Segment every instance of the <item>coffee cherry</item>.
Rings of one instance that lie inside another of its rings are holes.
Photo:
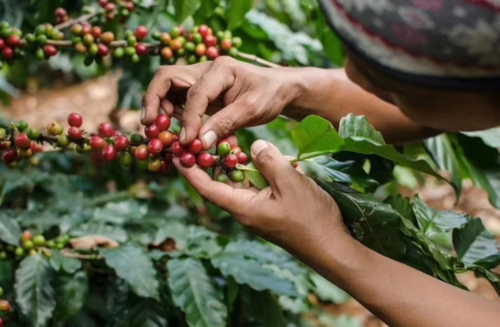
[[[239,56],[239,51],[234,47],[229,50],[229,55],[234,58],[240,57]]]
[[[67,133],[70,138],[74,140],[78,140],[82,138],[82,132],[80,128],[72,126],[72,127],[69,128]]]
[[[139,43],[135,46],[136,53],[137,55],[142,56],[146,56],[148,53],[148,49],[145,44]]]
[[[101,37],[101,41],[107,44],[109,44],[115,40],[115,36],[113,32],[104,32]]]
[[[207,169],[213,166],[213,165],[215,161],[214,156],[209,153],[205,152],[198,155],[197,160],[197,164],[201,167]]]
[[[110,162],[116,160],[117,156],[117,151],[114,145],[108,145],[104,148],[103,153],[103,157],[105,161]]]
[[[158,137],[160,131],[157,125],[155,124],[153,124],[146,127],[145,128],[145,133],[146,135],[149,139],[153,139]]]
[[[23,257],[25,253],[24,249],[21,247],[17,247],[14,252],[14,254],[18,257]],[[1,307],[1,303],[0,306],[0,311],[3,311]],[[4,300],[0,300],[0,302],[2,301]]]
[[[146,160],[149,156],[149,153],[148,146],[143,144],[144,145],[141,145],[136,148],[135,155],[136,158],[142,161]]]
[[[175,52],[177,52],[182,49],[183,45],[181,41],[177,39],[175,39],[171,41],[170,44],[171,49]]]
[[[20,45],[21,41],[20,37],[17,35],[12,35],[7,39],[6,43],[11,46],[14,47],[18,47]]]
[[[215,36],[211,35],[207,35],[205,38],[204,42],[208,49],[210,47],[215,47],[217,44],[217,38]]]
[[[222,157],[224,157],[228,155],[231,151],[231,147],[230,143],[226,140],[222,140],[224,141],[219,142],[218,149],[218,154]]]
[[[171,34],[172,38],[176,38],[180,36],[181,36],[181,31],[179,27],[175,26],[173,27],[172,28],[170,32],[170,36]]]
[[[37,251],[33,249],[29,251],[28,255],[31,256],[36,256],[37,255]]]
[[[27,241],[23,241],[23,245],[24,249],[29,250],[33,249],[34,248],[34,244],[33,241],[29,240],[25,240]]]
[[[195,52],[198,57],[200,57],[204,55],[205,55],[206,51],[206,45],[202,43],[201,43],[196,46]]]
[[[109,138],[114,136],[114,129],[111,124],[107,123],[101,123],[98,128],[99,135],[104,138]]]
[[[33,153],[31,150],[32,149],[20,149],[19,152],[19,156],[22,160],[23,159],[31,158]]]
[[[170,164],[168,160],[161,160],[161,166],[159,172],[162,174],[166,174],[170,168]]]
[[[2,287],[0,287],[0,297],[3,297],[4,293],[4,291]]]
[[[164,147],[170,147],[174,141],[174,135],[169,131],[162,131],[158,136],[158,138],[162,143]]]
[[[90,147],[94,150],[100,150],[105,148],[106,146],[106,141],[102,138],[98,136],[92,136],[90,139],[89,143]]]
[[[224,164],[229,168],[235,168],[238,163],[238,159],[235,154],[230,154],[226,156],[224,160]]]
[[[163,149],[163,143],[158,139],[154,138],[153,140],[152,138],[148,144],[148,150],[150,154],[155,155],[159,155]]]
[[[183,167],[190,168],[194,166],[196,162],[196,158],[195,157],[192,153],[186,152],[180,158],[180,162]]]
[[[83,123],[83,119],[82,116],[77,113],[73,113],[68,116],[68,123],[70,126],[77,127],[81,127]]]
[[[59,7],[55,9],[54,15],[57,17],[63,17],[67,15],[67,11],[63,8]]]
[[[107,3],[104,8],[106,12],[110,13],[115,11],[116,9],[116,5],[113,3]]]
[[[203,149],[203,144],[200,140],[196,139],[189,145],[188,150],[188,151],[196,155],[197,154],[199,154]]]
[[[108,0],[99,0],[99,5],[103,8],[105,8],[107,6],[108,2]]]
[[[83,42],[88,45],[90,45],[94,43],[95,39],[92,34],[87,34],[83,36]]]
[[[101,37],[102,33],[102,31],[100,27],[96,26],[94,26],[93,28],[92,26],[91,33],[95,39],[99,39]]]
[[[83,34],[83,26],[79,24],[76,24],[72,26],[71,31],[74,36],[79,36]]]
[[[21,134],[19,134],[15,139],[15,144],[18,148],[23,149],[29,149],[31,145],[31,141],[25,132]]]
[[[242,152],[241,148],[238,146],[232,146],[231,149],[231,153],[235,154],[236,155],[241,152]]]
[[[169,45],[172,39],[171,35],[168,33],[161,33],[160,36],[160,40],[161,44],[165,45]]]
[[[8,301],[4,300],[0,300],[0,311],[3,312],[10,312],[12,309],[11,305]],[[23,253],[24,255],[24,250]]]
[[[161,57],[166,60],[173,58],[174,54],[171,48],[167,47],[163,47],[161,51]]]
[[[159,115],[156,120],[155,124],[156,124],[160,132],[165,131],[169,128],[171,124],[171,120],[168,116],[164,115]]]
[[[0,50],[4,48],[5,44],[5,42],[1,37],[0,39]]]
[[[143,40],[147,37],[148,33],[148,29],[144,26],[141,26],[137,27],[134,34],[138,41],[139,40]]]
[[[125,53],[124,49],[122,48],[116,48],[113,52],[113,56],[118,59],[124,58],[123,57]]]
[[[44,236],[42,235],[38,235],[33,237],[33,243],[37,246],[44,246],[46,244],[46,240]]]
[[[109,48],[105,45],[101,43],[99,44],[98,45],[98,52],[99,56],[104,57],[108,56],[109,54]]]
[[[50,57],[54,56],[58,54],[58,51],[56,47],[52,45],[45,45],[43,49],[46,56]]]
[[[245,178],[245,176],[243,172],[239,170],[234,170],[230,172],[230,177],[233,182],[242,182]]]
[[[80,42],[75,45],[75,50],[80,54],[86,54],[87,52],[87,48],[84,44]]]
[[[10,59],[14,57],[14,52],[12,48],[8,46],[5,46],[3,49],[2,53],[2,57],[6,60]]]
[[[229,180],[228,176],[226,174],[222,173],[216,176],[216,181],[227,184]]]
[[[71,140],[69,136],[65,135],[59,135],[58,138],[58,146],[62,148],[66,148],[67,147],[71,144]]]
[[[221,48],[226,51],[229,51],[232,47],[233,46],[232,41],[231,39],[226,39],[222,40],[221,44]]]
[[[240,152],[236,154],[237,160],[238,158],[238,163],[244,165],[246,165],[248,162],[248,157],[244,152]]]
[[[132,134],[130,139],[132,144],[138,145],[144,143],[144,137],[142,135],[138,134],[134,133],[136,134]]]
[[[183,155],[186,151],[186,149],[181,145],[179,141],[174,141],[171,147],[172,148],[172,152],[174,156],[179,157]]]
[[[24,230],[26,231],[23,231],[21,238],[24,241],[32,240],[33,237],[31,232],[28,230]],[[0,296],[1,298],[1,294]]]
[[[129,11],[130,13],[134,11],[135,10],[135,6],[133,2],[126,2],[125,5],[125,9]]]
[[[128,148],[129,142],[129,140],[124,136],[117,136],[115,140],[115,146],[116,150],[120,151],[124,151]]]
[[[190,65],[194,64],[198,62],[198,59],[196,55],[190,55],[189,57],[188,55],[187,62]]]
[[[150,172],[159,172],[161,168],[162,164],[162,160],[158,158],[152,157],[150,157],[148,165],[148,168]]]
[[[232,40],[232,45],[236,48],[237,48],[241,47],[242,43],[242,39],[239,37],[234,37]]]
[[[56,122],[53,122],[49,124],[47,128],[48,133],[53,136],[60,135],[62,134],[64,129],[63,128],[61,125]]]
[[[215,60],[220,55],[218,49],[214,47],[208,47],[206,51],[206,55],[209,60]]]
[[[202,25],[199,27],[197,32],[204,38],[208,35],[209,31],[209,27],[205,25]]]
[[[132,156],[127,152],[122,152],[120,155],[120,160],[121,164],[125,167],[130,167],[132,163]]]

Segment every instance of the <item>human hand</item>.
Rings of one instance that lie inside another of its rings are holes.
[[[261,140],[252,144],[252,155],[253,161],[270,185],[265,190],[236,188],[229,185],[213,181],[206,172],[197,167],[185,168],[180,165],[178,158],[174,158],[174,163],[179,170],[191,184],[204,198],[232,214],[242,225],[266,239],[282,247],[300,258],[307,255],[329,238],[346,233],[338,206],[331,197],[312,180],[296,171],[289,162],[274,145]]]
[[[144,99],[144,111],[141,120],[144,125],[152,124],[160,111],[180,119],[183,125],[180,135],[180,142],[184,145],[190,144],[196,137],[203,141],[205,150],[215,145],[216,141],[229,135],[239,128],[260,125],[271,121],[279,115],[283,109],[299,93],[294,90],[296,77],[292,70],[285,68],[264,68],[244,63],[228,57],[221,57],[212,62],[185,66],[164,66],[160,68],[150,85]],[[209,119],[202,125],[202,119],[205,114],[214,115]]]

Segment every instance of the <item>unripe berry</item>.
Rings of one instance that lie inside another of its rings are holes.
[[[241,47],[242,43],[242,39],[239,37],[235,37],[232,39],[232,43],[235,48],[237,48]]]
[[[205,152],[198,155],[197,160],[197,164],[201,167],[207,169],[213,166],[213,165],[215,161],[214,156],[209,153]]]
[[[128,148],[129,142],[128,138],[125,136],[117,136],[115,140],[115,148],[119,151],[124,151]]]
[[[42,235],[37,235],[33,237],[33,243],[37,246],[44,246],[46,243],[45,237]]]
[[[53,122],[49,124],[47,128],[48,133],[53,136],[60,135],[63,133],[63,127],[59,124],[57,122]]]
[[[201,43],[196,46],[195,52],[198,57],[200,57],[204,55],[205,55],[206,51],[206,45],[202,43]]]
[[[163,149],[163,143],[158,139],[154,138],[153,140],[152,138],[148,144],[148,150],[150,154],[155,155],[159,155]]]
[[[142,40],[146,38],[148,34],[148,29],[144,26],[141,26],[137,27],[134,34],[137,39],[138,40]]]
[[[127,152],[122,152],[120,155],[120,160],[121,164],[125,167],[130,167],[132,163],[132,156]]]
[[[208,49],[210,47],[215,47],[217,43],[217,38],[215,36],[211,35],[207,35],[205,38],[204,42]]]
[[[238,163],[244,165],[246,165],[248,162],[248,157],[244,152],[240,152],[236,154],[237,160],[238,158]]]
[[[142,56],[146,56],[148,53],[148,49],[145,44],[139,43],[135,46],[136,53],[137,55]]]
[[[40,131],[34,128],[29,128],[27,132],[28,138],[33,141],[35,141],[39,139],[41,134]]]
[[[127,46],[129,47],[126,47],[124,51],[125,51],[125,55],[129,56],[130,57],[134,56],[135,54],[136,56],[136,52],[135,47],[131,46]]]
[[[15,250],[14,254],[18,257],[21,257],[25,255],[25,252],[23,248],[21,247],[17,247]],[[2,309],[2,305],[0,304],[0,311],[7,311]],[[0,303],[3,301],[5,300],[0,300]],[[9,309],[8,311],[10,311]]]
[[[155,123],[158,128],[160,132],[166,131],[170,126],[171,124],[171,120],[168,116],[164,115],[159,115],[157,118]]]
[[[162,143],[164,147],[169,147],[173,144],[174,140],[174,135],[169,131],[162,131],[158,136],[158,138]]]
[[[149,139],[153,139],[158,137],[159,133],[160,132],[158,126],[155,124],[153,124],[146,127],[145,128],[145,134]]]
[[[232,47],[233,45],[231,39],[225,39],[223,40],[222,40],[221,44],[221,48],[226,51],[229,51]]]
[[[224,164],[229,168],[235,168],[238,163],[238,158],[233,154],[228,154],[224,159]]]
[[[226,140],[222,140],[218,145],[218,154],[222,157],[224,157],[228,155],[231,151],[231,147],[230,143]]]
[[[94,26],[93,28],[92,26],[91,33],[95,39],[99,39],[101,37],[102,33],[102,31],[100,27],[98,26]]]
[[[79,24],[75,24],[77,25],[73,25],[71,31],[73,35],[78,36],[82,35],[83,31],[83,26]]]
[[[183,45],[181,41],[177,39],[175,39],[170,42],[170,46],[174,52],[177,52],[182,49]]]
[[[114,129],[111,124],[107,123],[101,123],[98,128],[99,135],[104,138],[109,138],[114,136]]]
[[[28,123],[26,121],[22,120],[17,124],[17,129],[22,132],[23,131],[25,131],[28,127]]]
[[[70,138],[74,140],[78,140],[82,138],[82,132],[80,128],[72,126],[72,127],[69,128],[67,133]]]
[[[116,48],[113,52],[113,56],[118,59],[124,58],[123,57],[125,53],[123,48]]]
[[[194,166],[196,162],[196,160],[195,156],[191,153],[189,152],[185,152],[180,158],[180,162],[183,167],[190,168]]]
[[[37,38],[37,43],[40,45],[45,45],[47,43],[47,39],[48,40],[46,35],[39,35]]]
[[[172,38],[176,38],[180,36],[181,36],[181,31],[179,27],[175,26],[171,29],[170,33],[172,37]]]
[[[2,289],[0,286],[0,297],[3,297],[4,293],[3,287]]]
[[[186,51],[190,52],[194,52],[196,48],[196,45],[192,42],[187,42],[185,45],[185,47]]]
[[[160,40],[161,44],[165,45],[169,45],[172,39],[171,35],[168,33],[161,33],[160,36]]]
[[[6,129],[2,128],[0,128],[0,141],[5,140],[7,137],[7,133]]]
[[[198,62],[198,59],[196,55],[190,55],[189,57],[188,55],[187,62],[190,65],[194,64]]]
[[[144,137],[142,135],[138,134],[132,134],[130,139],[132,144],[139,145],[143,143],[144,141]]]
[[[103,157],[105,161],[110,162],[116,160],[117,156],[117,151],[114,145],[108,145],[104,148],[103,153]]]
[[[141,145],[136,148],[135,155],[136,158],[142,161],[146,160],[149,156],[148,146],[143,144],[144,145]]]
[[[132,54],[131,61],[134,63],[138,63],[140,60],[140,56],[136,54],[134,54],[133,56]]]
[[[230,177],[233,182],[242,182],[245,178],[245,176],[243,172],[239,170],[234,170],[230,172]]]
[[[31,141],[25,132],[21,134],[19,134],[15,139],[15,144],[18,148],[23,149],[29,149],[31,145]]]
[[[0,311],[5,312],[10,312],[12,309],[11,305],[8,301],[4,300],[0,300]]]
[[[169,47],[163,47],[161,51],[161,57],[166,60],[173,58],[174,54],[171,48]]]
[[[203,144],[200,140],[196,139],[189,145],[188,150],[188,151],[196,155],[197,154],[199,154],[203,149]]]
[[[229,180],[228,176],[226,174],[222,173],[221,172],[218,176],[217,174],[216,181],[227,184]]]
[[[58,143],[59,147],[64,148],[68,147],[71,143],[71,140],[69,136],[65,135],[59,135],[58,138]]]
[[[234,58],[237,58],[239,55],[239,51],[234,47],[229,50],[229,55]]]
[[[220,55],[218,49],[214,47],[208,47],[206,51],[206,55],[209,60],[215,60]]]
[[[19,156],[22,160],[23,159],[31,158],[33,153],[31,150],[32,149],[20,149],[19,152]]]
[[[183,155],[186,151],[186,149],[181,145],[179,141],[174,141],[171,148],[172,148],[172,152],[174,156],[179,157]]]
[[[31,241],[33,237],[31,232],[28,230],[24,230],[26,231],[23,231],[21,238],[24,241],[29,241],[27,240]]]
[[[162,164],[162,160],[158,158],[152,157],[150,157],[148,165],[148,168],[150,172],[159,172],[161,168]]]
[[[108,56],[109,52],[109,48],[105,45],[101,43],[99,44],[98,45],[98,52],[99,56],[104,57]]]
[[[208,35],[209,31],[209,30],[208,26],[204,25],[201,25],[198,29],[198,33],[204,38]]]
[[[101,37],[101,41],[107,44],[109,44],[115,40],[115,36],[113,32],[104,32]]]
[[[25,240],[27,241],[23,241],[23,245],[24,249],[29,250],[33,249],[34,248],[34,244],[33,241],[29,240]]]
[[[106,146],[106,141],[102,138],[98,136],[92,136],[90,139],[89,143],[90,147],[94,150],[100,150],[105,148]]]
[[[83,38],[83,42],[88,45],[89,45],[93,44],[95,40],[92,34],[85,34]]]
[[[80,54],[86,54],[87,52],[87,47],[82,43],[80,42],[75,45],[75,50]]]
[[[68,116],[68,124],[71,126],[77,127],[81,127],[83,123],[83,119],[81,115],[77,113],[73,113]]]
[[[203,37],[198,33],[194,33],[193,36],[193,42],[197,44],[203,43]]]

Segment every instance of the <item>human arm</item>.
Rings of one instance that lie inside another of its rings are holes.
[[[352,238],[345,230],[339,209],[331,197],[311,180],[295,171],[289,163],[273,145],[258,140],[252,147],[252,155],[253,161],[271,185],[262,191],[254,189],[235,189],[228,185],[212,181],[204,171],[196,167],[186,169],[180,165],[178,159],[174,159],[174,163],[180,171],[201,195],[218,206],[228,211],[241,223],[251,231],[282,247],[337,285],[345,290],[390,326],[419,327],[440,327],[444,326],[469,327],[493,326],[500,320],[500,305],[444,283],[402,264],[398,263],[367,248]]]

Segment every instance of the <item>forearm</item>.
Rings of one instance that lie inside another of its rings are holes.
[[[321,116],[338,126],[340,119],[350,113],[367,116],[372,125],[383,134],[387,142],[397,144],[418,140],[438,134],[437,131],[417,125],[404,115],[397,107],[374,96],[350,81],[342,69],[330,70],[310,68],[295,69],[294,83],[296,96],[289,106],[284,109],[283,114],[292,118],[300,120],[306,116],[313,114]]]
[[[407,266],[383,256],[365,247],[347,235],[342,235],[328,240],[309,253],[321,253],[317,256],[302,256],[303,261],[331,281],[346,291],[391,327],[439,327],[443,326],[468,327],[474,327],[493,326],[500,321],[500,305],[496,302],[485,299],[447,284]]]

